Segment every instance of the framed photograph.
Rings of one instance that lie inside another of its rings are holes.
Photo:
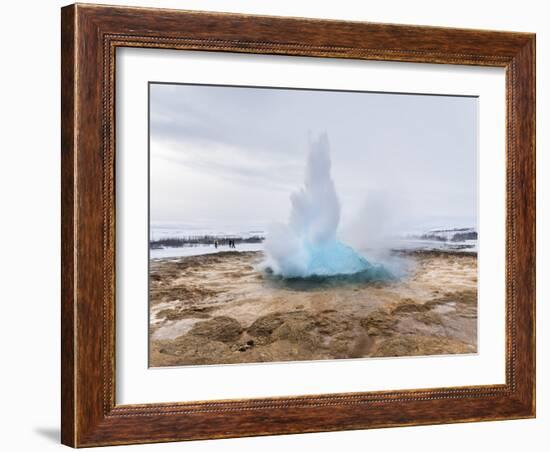
[[[535,417],[535,38],[534,34],[77,4],[62,10],[62,443],[78,447],[523,418]]]

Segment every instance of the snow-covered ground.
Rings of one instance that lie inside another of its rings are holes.
[[[160,249],[150,249],[150,258],[153,259],[191,256],[209,254],[224,252],[228,252],[258,251],[263,251],[263,243],[244,243],[242,244],[237,244],[234,249],[227,246],[219,246],[216,249],[214,245],[181,246],[183,247],[168,247]]]
[[[397,239],[392,244],[392,248],[398,250],[426,250],[424,251],[435,250],[448,251],[477,252],[477,240],[451,241],[427,240],[408,237],[407,238]]]
[[[395,247],[399,249],[443,250],[454,251],[477,252],[477,231],[473,228],[441,228],[439,229],[432,229],[420,234],[409,234],[401,237],[396,240]]]
[[[456,251],[470,253],[477,253],[477,239],[470,239],[458,240],[466,234],[477,232],[472,228],[446,228],[444,229],[431,229],[422,233],[404,234],[385,243],[384,248],[398,250],[429,250]],[[196,236],[213,236],[222,238],[247,238],[256,236],[265,237],[267,232],[259,228],[245,228],[241,230],[237,228],[200,228],[178,227],[153,227],[150,234],[157,240],[164,238],[172,238]],[[217,248],[212,244],[189,245],[178,247],[166,247],[155,249],[150,249],[150,258],[153,259],[182,257],[233,251],[264,251],[264,243],[237,243],[235,248],[230,248],[226,245],[221,245]]]

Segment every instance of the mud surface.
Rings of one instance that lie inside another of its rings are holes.
[[[347,281],[335,284],[303,281],[286,282],[274,279],[257,269],[262,259],[262,252],[226,252],[217,254],[151,261],[150,340],[150,366],[163,366],[351,358],[473,353],[477,347],[477,259],[475,255],[439,252],[418,252],[407,255],[411,269],[408,276],[396,281],[371,283]]]

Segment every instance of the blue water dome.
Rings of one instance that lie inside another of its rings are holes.
[[[287,278],[326,277],[344,275],[362,275],[363,279],[377,280],[390,278],[391,274],[380,265],[372,264],[352,248],[336,239],[336,234],[340,219],[340,204],[331,175],[330,147],[327,133],[322,133],[319,138],[311,143],[307,159],[304,184],[303,188],[291,194],[291,211],[288,224],[275,223],[269,228],[265,248],[267,256],[267,264],[274,274]]]

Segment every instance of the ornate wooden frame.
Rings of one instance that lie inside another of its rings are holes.
[[[354,429],[535,417],[535,34],[319,20],[75,4],[62,8],[62,443],[75,447]],[[502,385],[356,393],[192,403],[181,402],[123,406],[115,404],[115,295],[115,242],[114,103],[115,51],[116,47],[140,47],[307,56],[504,67],[506,71],[507,134],[506,153],[507,176],[506,263],[506,383]]]

